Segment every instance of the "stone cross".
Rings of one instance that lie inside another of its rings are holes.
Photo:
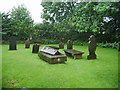
[[[9,40],[9,50],[16,50],[17,49],[16,44],[16,37],[15,36],[11,36]]]
[[[91,35],[89,39],[88,47],[89,55],[87,57],[88,60],[92,59],[96,59],[96,53],[95,55],[96,48],[97,44],[96,46],[96,41],[95,36]]]
[[[27,40],[25,42],[25,48],[30,48],[30,42],[31,41]]]
[[[67,49],[73,49],[73,45],[71,40],[68,40],[67,43]]]

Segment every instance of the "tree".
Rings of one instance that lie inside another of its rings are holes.
[[[119,15],[120,17],[120,12],[119,7],[120,9],[120,5],[117,1],[116,3],[110,2],[79,2],[81,3],[75,2],[42,2],[43,9],[43,13],[44,12],[42,17],[44,20],[44,22],[48,22],[54,25],[54,27],[57,31],[61,32],[65,31],[67,32],[72,30],[80,32],[89,33],[97,35],[100,34],[100,35],[104,35],[104,37],[109,36],[108,38],[106,38],[107,41],[115,41],[115,39],[114,40],[112,39],[117,37],[116,36],[116,32],[118,31],[120,22]],[[110,34],[113,34],[112,38],[109,38],[112,35]],[[108,21],[105,20],[109,19],[108,20]],[[70,37],[69,35],[68,37]]]
[[[2,20],[2,30],[1,35],[2,33],[2,39],[4,40],[8,40],[8,38],[12,35],[10,34],[12,30],[11,29],[11,19],[9,13],[6,13],[2,12],[1,11],[0,16]]]
[[[24,40],[31,37],[32,36],[33,28],[33,21],[30,15],[30,13],[24,5],[19,5],[18,7],[14,7],[11,12],[10,14],[11,20],[12,26],[11,24],[12,32],[10,33],[18,35],[18,39],[23,40]]]

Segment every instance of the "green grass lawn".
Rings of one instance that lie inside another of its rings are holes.
[[[97,52],[96,50],[97,58],[96,60],[87,60],[86,57],[88,54],[87,46],[74,46],[74,49],[86,52],[83,55],[83,59],[75,60],[71,58],[67,58],[67,60],[66,64],[50,64],[40,59],[39,58],[37,54],[33,54],[32,51],[32,44],[30,49],[26,49],[24,48],[24,44],[20,44],[18,45],[17,46],[17,50],[11,51],[8,50],[8,45],[2,45],[2,71],[3,69],[2,76],[3,74],[2,83],[2,87],[5,88],[117,88],[118,86],[118,54],[117,50],[108,48],[101,48],[97,47]],[[61,49],[60,52],[64,54],[63,49]],[[41,50],[41,48],[46,45],[41,45],[40,48]],[[55,45],[50,44],[53,46],[59,46],[54,44]]]
[[[2,45],[0,45],[0,90],[2,87]]]

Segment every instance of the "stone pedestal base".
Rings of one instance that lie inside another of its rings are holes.
[[[82,54],[77,54],[79,55],[74,55],[74,59],[82,59]]]
[[[92,55],[88,55],[87,58],[88,60],[95,59],[96,59],[96,54],[90,54]]]

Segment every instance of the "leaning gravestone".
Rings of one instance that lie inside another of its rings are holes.
[[[15,36],[11,36],[9,40],[9,50],[16,50],[17,49],[16,46],[16,37]]]
[[[39,49],[39,46],[41,46],[37,43],[36,42],[33,46],[32,53],[38,53]]]
[[[64,43],[62,41],[60,44],[59,42],[59,47],[60,49],[64,49]]]
[[[73,45],[71,40],[68,40],[67,43],[67,49],[73,49]]]
[[[96,41],[95,36],[91,35],[89,39],[88,48],[89,51],[89,55],[87,57],[88,60],[92,59],[96,59],[96,53],[95,55],[96,48],[97,44],[96,46]]]
[[[25,42],[25,48],[30,48],[30,42],[31,41],[27,40]]]

